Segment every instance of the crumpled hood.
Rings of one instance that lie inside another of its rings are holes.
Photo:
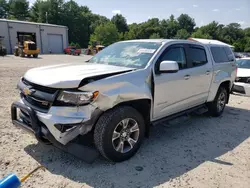
[[[109,74],[122,72],[132,70],[134,69],[130,68],[109,65],[99,64],[78,63],[75,63],[71,64],[62,64],[43,67],[31,69],[25,73],[24,77],[25,79],[35,84],[54,88],[77,88],[83,79],[98,76]]]
[[[250,69],[240,68],[238,68],[237,73],[237,77],[250,77]]]

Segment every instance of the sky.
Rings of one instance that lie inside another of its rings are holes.
[[[118,13],[123,15],[127,20],[128,24],[135,23],[139,23],[155,17],[162,19],[168,19],[171,14],[177,17],[184,12],[194,18],[197,26],[206,25],[214,20],[220,23],[225,24],[235,22],[241,24],[242,28],[250,27],[250,0],[74,0],[79,4],[88,6],[92,12],[98,14],[103,15],[109,18]],[[31,4],[36,0],[29,0]]]

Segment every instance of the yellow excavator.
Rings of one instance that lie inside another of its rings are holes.
[[[97,41],[93,41],[95,42],[92,42],[92,44],[88,46],[88,48],[86,54],[89,55],[95,55],[96,54],[105,48],[105,46],[99,44],[101,43]]]
[[[34,56],[32,57],[37,58],[39,53],[40,53],[40,49],[36,47],[38,46],[37,45],[35,41],[35,35],[19,33],[18,34],[17,36],[18,42],[17,46],[15,46],[14,53],[15,56],[25,57],[25,56],[29,57]]]

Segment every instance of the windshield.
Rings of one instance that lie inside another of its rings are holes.
[[[122,42],[118,43],[115,43],[105,48],[100,52],[88,61],[90,62],[88,63],[92,63],[105,64],[119,66],[133,68],[145,68],[145,67],[151,58],[157,50],[162,44],[163,43],[157,42]]]
[[[236,62],[238,66],[238,68],[241,68],[250,69],[250,59],[241,59],[237,61]]]

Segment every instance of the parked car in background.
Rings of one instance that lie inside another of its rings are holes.
[[[124,41],[112,44],[98,53],[87,62],[59,65],[30,69],[19,82],[20,100],[12,104],[12,120],[14,124],[25,129],[35,135],[38,140],[66,147],[80,136],[91,134],[95,146],[102,156],[109,160],[117,162],[127,160],[137,152],[145,136],[149,134],[150,124],[155,124],[163,119],[167,120],[194,111],[207,112],[216,117],[220,116],[229,100],[229,96],[236,77],[236,67],[234,54],[228,46],[211,44],[205,44],[184,40],[150,39],[152,40],[140,40]],[[20,109],[19,118],[16,109]]]
[[[236,92],[250,96],[250,58],[242,58],[236,61],[238,68],[237,73],[237,77],[235,83],[234,82],[233,92]]]
[[[81,53],[81,49],[78,49],[74,46],[68,46],[68,47],[64,49],[64,53],[66,54],[73,55],[78,55],[78,57]]]

